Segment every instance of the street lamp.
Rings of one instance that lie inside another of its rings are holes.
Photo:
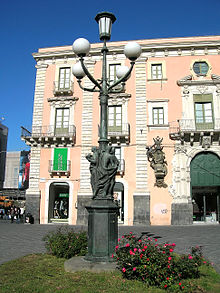
[[[86,207],[89,214],[88,223],[88,253],[85,259],[95,262],[110,261],[112,260],[111,256],[117,243],[118,233],[118,220],[117,216],[119,208],[113,200],[113,190],[115,182],[115,177],[119,163],[115,155],[115,149],[109,145],[108,136],[108,104],[109,94],[120,92],[124,88],[124,84],[130,76],[136,60],[141,55],[141,49],[140,45],[134,42],[129,42],[124,49],[124,53],[130,61],[130,69],[126,66],[121,66],[117,69],[116,73],[118,80],[112,84],[107,77],[107,57],[108,49],[106,43],[111,37],[111,28],[116,18],[112,13],[106,12],[101,12],[96,15],[95,19],[99,25],[99,32],[100,38],[103,42],[103,46],[101,50],[102,56],[102,76],[101,80],[96,80],[89,72],[84,62],[84,57],[90,52],[90,43],[85,38],[80,38],[74,41],[73,46],[73,51],[79,58],[79,62],[73,66],[72,71],[76,78],[81,89],[92,92],[99,92],[100,108],[99,147],[92,147],[92,154],[88,154],[85,158],[90,162],[91,182],[93,197],[90,205]],[[82,77],[87,76],[94,85],[92,88],[87,88],[82,85]],[[120,89],[115,87],[121,83]]]

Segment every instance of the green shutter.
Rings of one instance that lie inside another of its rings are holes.
[[[199,154],[192,160],[190,168],[191,182],[191,186],[220,186],[220,160],[218,156],[212,153],[208,152]]]
[[[55,148],[54,151],[54,159],[53,170],[56,171],[66,171],[67,169],[67,153],[68,149],[66,148]]]

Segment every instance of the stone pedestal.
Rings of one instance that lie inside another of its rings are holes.
[[[134,193],[133,197],[134,201],[134,216],[133,225],[150,225],[150,195],[147,193],[143,193],[139,192],[141,193]]]
[[[192,203],[172,203],[171,210],[171,225],[192,225],[193,223],[193,210]]]
[[[86,206],[89,215],[88,220],[88,253],[84,259],[94,262],[109,262],[113,261],[112,256],[115,251],[115,246],[117,245],[118,235],[118,215],[119,208],[112,200],[104,199],[99,199],[91,201],[93,202],[88,206]]]

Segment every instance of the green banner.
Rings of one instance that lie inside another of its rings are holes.
[[[65,148],[55,148],[54,151],[54,159],[53,170],[56,171],[67,171],[67,150],[69,149]]]

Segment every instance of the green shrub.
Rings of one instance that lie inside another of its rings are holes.
[[[192,248],[191,254],[187,255],[177,255],[174,251],[176,245],[175,243],[169,244],[158,244],[157,239],[147,238],[138,238],[130,232],[130,234],[122,236],[121,239],[118,239],[118,244],[115,249],[115,254],[111,256],[116,259],[118,268],[121,270],[125,278],[130,279],[135,279],[143,281],[149,286],[156,286],[160,288],[169,288],[175,290],[183,290],[189,293],[189,289],[183,285],[182,280],[187,279],[191,279],[200,277],[199,267],[205,262],[202,255],[201,247]]]
[[[45,242],[45,246],[48,252],[49,253],[58,257],[68,259],[74,256],[81,256],[86,254],[87,252],[87,236],[86,232],[81,232],[77,233],[72,231],[69,229],[61,229],[61,228],[54,232],[51,232],[44,237],[43,239],[46,243]]]

